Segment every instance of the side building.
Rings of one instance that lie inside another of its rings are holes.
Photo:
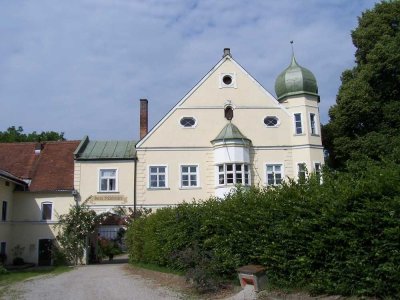
[[[1,251],[6,263],[11,263],[15,255],[20,257],[27,261],[42,265],[48,265],[52,264],[51,252],[53,243],[58,231],[53,227],[57,223],[59,215],[67,213],[71,205],[75,204],[73,180],[74,164],[73,153],[80,141],[66,141],[64,142],[29,143],[0,143],[0,199],[2,203],[2,218],[0,224],[0,233]]]

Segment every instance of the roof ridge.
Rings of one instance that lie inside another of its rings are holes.
[[[0,142],[0,144],[13,145],[24,145],[31,144],[33,145],[37,143],[38,142]]]
[[[71,143],[80,142],[80,140],[66,140],[64,141],[42,141],[22,142],[0,142],[0,144],[13,145],[30,145],[30,144],[34,145],[38,143],[54,144],[59,143]]]
[[[35,142],[38,143],[55,144],[58,143],[73,143],[80,142],[80,140],[65,140],[63,141],[47,141]]]

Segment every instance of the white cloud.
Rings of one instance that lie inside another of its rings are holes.
[[[154,125],[170,108],[182,98],[221,57],[223,47],[230,47],[236,60],[274,95],[274,79],[289,64],[291,51],[289,41],[294,39],[296,56],[300,64],[310,69],[316,75],[321,95],[321,108],[322,120],[326,123],[328,108],[334,103],[342,71],[352,66],[354,49],[351,43],[350,32],[357,24],[357,17],[364,10],[373,6],[374,1],[288,1],[210,1],[158,1],[105,0],[65,1],[57,0],[19,1],[0,1],[0,35],[2,39],[0,46],[0,131],[12,125],[22,125],[26,131],[47,130],[65,131],[68,139],[78,139],[87,134],[96,139],[132,139],[138,136],[138,117],[139,99],[146,97],[150,100],[150,125]]]

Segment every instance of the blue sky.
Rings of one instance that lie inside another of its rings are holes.
[[[295,54],[299,64],[311,70],[317,78],[321,98],[320,109],[322,122],[327,123],[329,106],[334,105],[342,71],[354,65],[354,49],[349,32],[357,26],[357,18],[364,10],[372,8],[377,1],[367,0],[291,0],[269,1],[215,0],[193,1],[152,0],[148,1],[122,0],[0,0],[0,130],[6,130],[10,125],[22,126],[26,132],[52,130],[65,133],[66,139],[79,139],[87,134],[92,139],[137,139],[139,134],[139,98],[149,98],[149,126],[153,126],[221,59],[223,47],[229,47],[234,58],[270,92],[275,96],[274,87],[275,78],[289,64],[291,55],[290,40],[294,40]]]

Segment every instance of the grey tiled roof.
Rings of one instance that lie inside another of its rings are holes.
[[[75,152],[75,158],[78,160],[98,160],[113,159],[132,160],[136,158],[135,141],[90,141],[86,136],[82,141],[78,148]]]
[[[235,140],[239,140],[243,142],[249,142],[250,140],[240,132],[240,131],[235,125],[230,122],[221,130],[221,131],[214,140],[210,141],[213,143],[218,141]]]

